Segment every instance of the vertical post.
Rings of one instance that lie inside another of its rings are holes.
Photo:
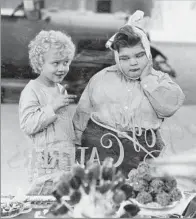
[[[86,11],[86,0],[79,0],[79,11],[82,12]]]
[[[38,0],[38,2],[34,0],[23,0],[25,14],[27,18],[27,19],[32,20],[37,20],[41,18],[41,13],[38,5],[39,5],[40,2]]]
[[[24,6],[25,11],[34,11],[35,9],[35,7],[34,0],[23,0]]]

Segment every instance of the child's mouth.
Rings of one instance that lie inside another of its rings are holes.
[[[61,77],[65,75],[66,74],[54,74],[58,77]]]
[[[139,68],[138,68],[136,69],[131,69],[128,71],[135,72],[139,70]]]

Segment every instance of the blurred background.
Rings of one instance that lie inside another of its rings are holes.
[[[37,75],[33,72],[29,66],[28,55],[28,44],[42,28],[46,30],[52,29],[64,31],[72,37],[77,49],[75,58],[72,63],[69,73],[64,82],[69,85],[68,90],[69,94],[77,94],[78,98],[75,104],[70,106],[70,111],[73,113],[82,92],[90,78],[100,70],[114,63],[113,53],[105,48],[105,44],[108,38],[114,34],[121,26],[125,24],[128,17],[137,10],[141,10],[145,12],[145,16],[148,16],[146,27],[151,41],[151,51],[153,56],[154,68],[161,70],[170,75],[172,79],[180,85],[186,95],[186,99],[183,107],[171,118],[166,121],[162,129],[166,139],[170,153],[176,153],[196,146],[196,115],[195,117],[196,101],[195,95],[196,89],[196,67],[195,63],[196,45],[196,25],[192,22],[196,20],[196,1],[186,0],[187,1],[129,0],[16,0],[1,0],[1,110],[1,145],[2,151],[1,155],[2,169],[2,190],[7,193],[16,191],[17,187],[27,187],[27,181],[25,165],[25,158],[28,148],[26,140],[20,130],[18,120],[18,102],[21,91],[30,79],[34,79]]]

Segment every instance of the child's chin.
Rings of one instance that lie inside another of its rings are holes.
[[[63,81],[64,77],[56,79],[55,80],[54,82],[56,83],[59,83]]]
[[[137,79],[141,76],[140,72],[138,75],[138,73],[136,74],[129,74],[129,77],[133,79]]]

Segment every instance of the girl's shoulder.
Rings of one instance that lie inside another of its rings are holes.
[[[35,85],[34,80],[30,80],[26,85],[22,91],[22,93],[29,91],[33,89],[34,89]]]
[[[34,80],[30,80],[26,85],[22,91],[21,94],[21,96],[26,96],[34,94],[39,93],[39,92],[42,88],[41,84],[40,84]]]

